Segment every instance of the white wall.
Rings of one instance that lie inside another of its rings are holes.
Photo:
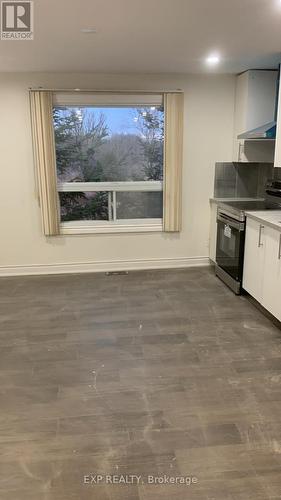
[[[105,75],[83,74],[2,74],[0,80],[0,159],[1,171],[0,194],[1,241],[0,248],[0,274],[4,274],[96,269],[147,267],[187,265],[208,255],[209,221],[210,217],[209,198],[213,193],[214,166],[216,161],[231,161],[232,157],[235,77],[230,75]],[[183,89],[185,94],[184,164],[183,181],[183,231],[179,234],[169,235],[164,233],[97,235],[76,235],[48,238],[42,235],[39,209],[35,196],[34,176],[29,111],[28,88],[37,86],[56,88],[147,89],[154,90]],[[82,266],[65,266],[77,263]],[[56,263],[64,266],[53,267]]]

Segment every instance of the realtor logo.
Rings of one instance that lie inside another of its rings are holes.
[[[1,1],[1,40],[33,40],[33,1],[13,1]]]

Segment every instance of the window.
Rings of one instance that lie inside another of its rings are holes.
[[[183,120],[183,94],[179,92],[147,94],[77,91],[58,92],[41,90],[30,90],[31,118],[38,193],[41,210],[43,231],[46,236],[95,232],[142,231],[162,230],[167,231],[179,231],[181,226],[181,179]]]
[[[163,160],[164,138],[164,110],[161,96],[119,96],[120,95],[82,97],[80,105],[69,103],[69,96],[57,95],[53,109],[53,118],[55,137],[57,180],[59,195],[60,217],[64,231],[88,231],[95,228],[113,229],[122,227],[126,230],[130,227],[161,229],[163,212]]]

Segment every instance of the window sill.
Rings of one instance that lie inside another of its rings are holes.
[[[63,235],[94,234],[103,234],[126,233],[135,233],[158,232],[162,232],[163,228],[162,219],[156,219],[149,222],[137,221],[123,221],[113,223],[109,222],[108,223],[100,221],[93,224],[91,221],[87,221],[67,222],[61,223],[61,233],[59,233]]]

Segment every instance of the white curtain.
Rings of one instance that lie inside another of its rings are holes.
[[[164,217],[163,226],[165,232],[178,232],[181,230],[182,218],[182,168],[183,146],[183,117],[184,93],[165,93],[164,97],[165,119],[165,133],[164,156]]]
[[[37,184],[41,209],[43,233],[48,236],[58,235],[60,230],[59,209],[56,174],[56,160],[53,121],[53,109],[52,92],[44,91],[30,91],[30,100],[34,154]]]

